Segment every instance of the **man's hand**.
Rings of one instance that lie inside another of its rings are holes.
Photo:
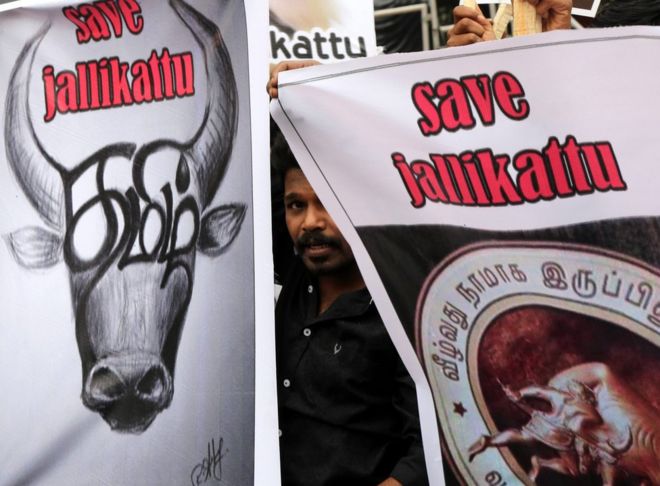
[[[284,71],[301,68],[312,66],[320,64],[318,61],[312,60],[307,61],[287,61],[281,62],[271,68],[270,74],[270,78],[267,84],[267,91],[271,98],[278,98],[278,77],[279,73]]]
[[[447,47],[453,47],[462,46],[484,41],[496,39],[491,22],[482,15],[481,11],[463,5],[459,5],[453,9],[454,25],[448,32],[448,36]]]
[[[388,478],[379,484],[378,486],[404,486],[399,481],[391,477],[389,478]]]
[[[482,11],[461,5],[454,8],[453,12],[454,20],[454,25],[448,32],[447,47],[453,47],[467,45],[479,42],[497,39],[491,22],[482,15]],[[536,12],[543,18],[543,30],[547,31],[571,28],[571,18],[572,0],[525,0],[535,7]]]
[[[527,0],[527,2],[534,6],[538,15],[543,18],[543,31],[549,31],[561,29],[571,29],[571,18],[572,0]]]

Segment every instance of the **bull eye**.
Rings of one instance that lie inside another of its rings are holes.
[[[127,222],[130,218],[128,203],[122,194],[115,190],[107,190],[84,203],[68,220],[63,248],[65,261],[72,272],[86,271],[109,258],[113,257],[120,248],[119,244],[127,237]]]
[[[181,155],[178,165],[176,175],[176,187],[179,193],[181,194],[185,193],[188,189],[190,184],[190,174],[189,167],[184,155]]]
[[[177,250],[189,247],[193,242],[197,222],[194,213],[189,210],[184,210],[179,216],[176,229],[176,244],[175,249]]]
[[[155,205],[146,209],[142,219],[140,231],[140,246],[143,253],[150,255],[158,248],[162,238],[165,224],[164,217]]]
[[[73,235],[73,246],[76,256],[83,261],[91,261],[96,259],[103,248],[107,238],[107,225],[105,215],[101,204],[96,204],[84,213],[77,222]]]

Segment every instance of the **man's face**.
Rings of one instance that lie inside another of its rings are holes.
[[[286,221],[287,227],[296,249],[308,270],[314,274],[321,275],[340,271],[356,264],[352,251],[300,169],[290,169],[286,172],[284,184],[284,197]]]

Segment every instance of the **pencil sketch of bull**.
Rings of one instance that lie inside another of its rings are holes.
[[[199,129],[188,142],[160,139],[139,147],[131,143],[116,143],[100,149],[81,162],[65,166],[48,153],[36,134],[27,100],[35,54],[49,27],[45,26],[23,48],[11,74],[6,103],[5,135],[7,159],[20,187],[47,227],[21,228],[5,238],[15,260],[26,269],[50,268],[63,259],[68,269],[78,348],[82,364],[82,403],[100,414],[114,431],[142,433],[172,400],[174,371],[178,345],[192,294],[196,251],[215,258],[225,251],[239,233],[247,207],[239,203],[213,208],[209,207],[225,174],[230,157],[237,124],[237,92],[231,61],[217,26],[181,0],[170,0],[170,5],[202,50],[207,80],[206,109]],[[165,155],[175,158],[166,183],[154,189],[148,175],[167,169],[147,170]],[[106,173],[117,161],[127,167],[127,187],[118,188]],[[79,248],[96,232],[102,235],[97,250],[89,256]],[[90,222],[101,222],[90,231]],[[80,189],[87,194],[81,202]]]

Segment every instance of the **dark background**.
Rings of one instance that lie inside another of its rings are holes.
[[[418,296],[426,279],[431,272],[446,256],[468,244],[519,240],[549,242],[579,243],[628,255],[660,268],[660,218],[647,218],[608,220],[555,228],[530,231],[493,232],[452,226],[431,225],[405,226],[370,226],[357,228],[358,233],[371,257],[388,294],[414,347],[414,326],[415,312]]]

